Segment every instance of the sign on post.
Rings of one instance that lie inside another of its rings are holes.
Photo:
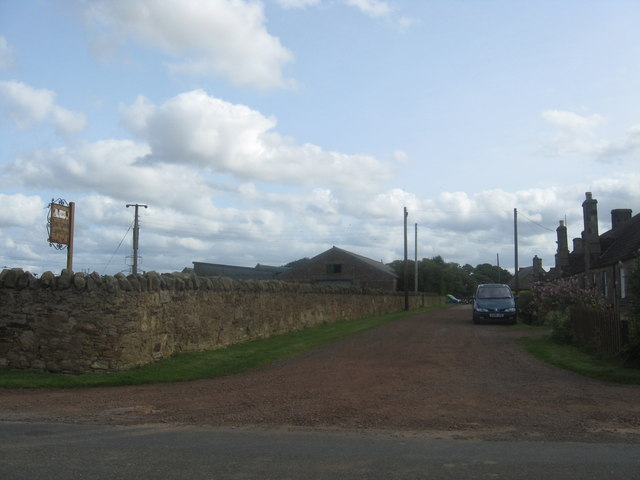
[[[75,206],[74,202],[67,203],[65,200],[59,199],[57,201],[51,200],[48,218],[48,229],[49,235],[48,240],[50,245],[59,250],[67,246],[67,269],[72,270],[73,245],[74,225],[74,212]]]
[[[56,244],[65,245],[69,245],[70,229],[70,207],[66,205],[52,203],[50,207],[51,208],[50,215],[50,229],[48,242]]]

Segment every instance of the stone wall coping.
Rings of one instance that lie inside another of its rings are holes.
[[[118,273],[114,275],[101,275],[96,272],[90,274],[63,269],[59,276],[48,270],[39,277],[20,268],[6,268],[0,274],[0,288],[21,290],[26,289],[39,289],[66,290],[78,292],[93,292],[100,291],[113,294],[124,291],[130,292],[203,290],[220,291],[271,292],[342,294],[384,295],[395,294],[401,295],[404,293],[368,289],[352,286],[315,285],[307,283],[288,282],[277,280],[236,280],[224,277],[203,277],[191,272],[160,273],[152,271],[141,274],[130,274]]]

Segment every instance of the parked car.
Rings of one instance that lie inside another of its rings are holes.
[[[516,324],[517,312],[516,300],[509,286],[505,284],[481,284],[477,288],[473,301],[473,322],[476,324],[483,322],[501,322],[512,324]]]

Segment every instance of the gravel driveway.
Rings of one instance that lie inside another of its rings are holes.
[[[125,425],[152,423],[190,424],[218,426],[248,426],[344,429],[374,429],[397,432],[407,435],[431,435],[458,438],[640,442],[640,386],[616,385],[590,379],[549,366],[531,357],[516,342],[516,338],[532,332],[496,325],[472,325],[470,306],[457,306],[448,309],[409,316],[386,325],[250,372],[218,379],[134,387],[97,388],[73,390],[0,390],[0,420]]]

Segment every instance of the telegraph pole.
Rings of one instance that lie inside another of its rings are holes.
[[[415,262],[414,267],[415,265],[414,278],[414,292],[417,293],[418,291],[418,245],[418,225],[419,224],[415,223]]]
[[[134,220],[133,243],[133,257],[132,274],[137,274],[138,262],[138,254],[139,232],[138,211],[139,207],[147,208],[147,205],[139,204],[127,204],[126,207],[128,208],[132,206],[135,207]]]
[[[408,254],[407,231],[407,218],[408,214],[406,206],[404,207],[404,294],[405,298],[404,305],[406,311],[410,310],[409,309],[408,288]]]
[[[517,296],[519,291],[518,264],[518,243],[517,220],[517,208],[514,208],[514,246],[515,268],[515,286],[516,294]]]

